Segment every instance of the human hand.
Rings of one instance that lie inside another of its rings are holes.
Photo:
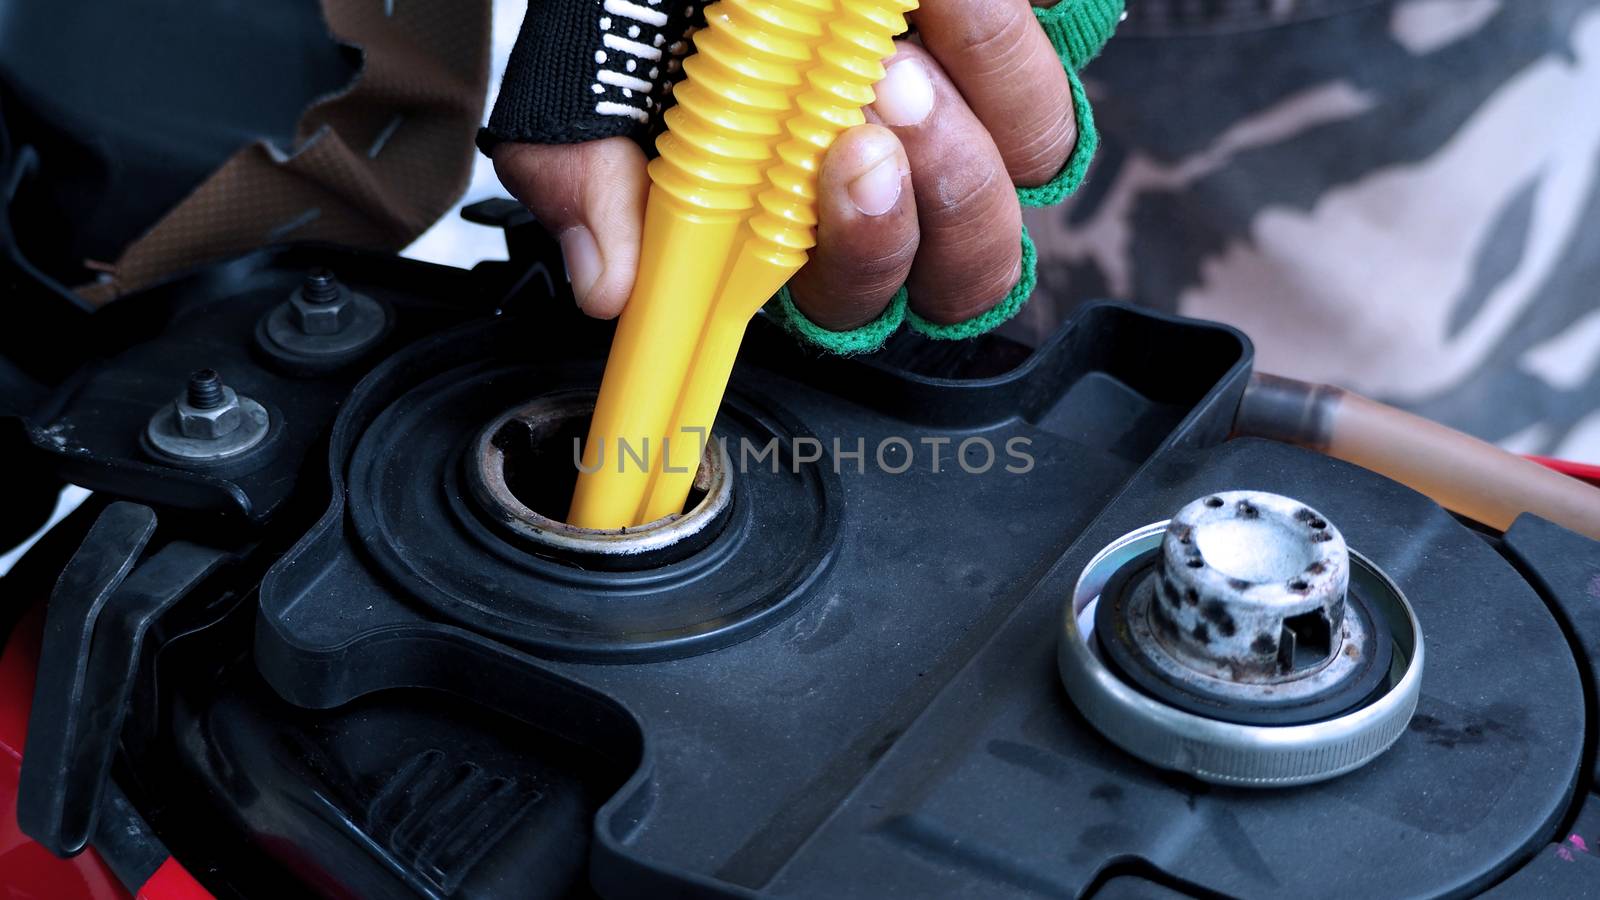
[[[877,319],[903,283],[909,287],[911,310],[934,323],[954,323],[979,315],[1006,297],[1021,277],[1021,212],[1014,188],[1043,185],[1060,171],[1076,144],[1077,130],[1068,78],[1027,0],[927,0],[911,16],[918,38],[899,41],[867,114],[868,123],[843,133],[830,148],[819,175],[818,244],[789,286],[796,306],[819,326],[840,331]],[[648,182],[643,151],[627,137],[614,137],[585,143],[545,145],[506,142],[494,147],[493,158],[501,181],[559,238],[578,303],[588,314],[608,318],[622,312],[637,271]],[[1032,0],[1032,5],[1053,6],[1053,0]]]

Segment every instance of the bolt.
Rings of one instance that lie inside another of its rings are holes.
[[[340,333],[354,319],[355,309],[351,296],[330,270],[324,267],[315,267],[308,272],[301,286],[292,293],[289,302],[290,320],[306,335],[327,335]]]
[[[313,303],[327,303],[339,298],[339,284],[331,271],[325,267],[317,267],[309,270],[302,287],[302,294],[307,301]]]
[[[216,370],[205,368],[191,374],[185,392],[173,403],[179,432],[185,437],[206,440],[221,438],[233,432],[243,424],[243,413],[236,392],[223,384]]]
[[[224,400],[223,387],[219,374],[214,370],[207,368],[198,370],[191,374],[187,388],[187,401],[190,406],[198,410],[210,410],[222,405]]]

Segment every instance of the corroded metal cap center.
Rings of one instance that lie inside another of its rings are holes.
[[[1237,682],[1275,682],[1318,670],[1341,650],[1350,567],[1345,539],[1323,515],[1301,503],[1280,495],[1254,491],[1230,491],[1206,496],[1187,505],[1170,521],[1162,541],[1155,600],[1150,609],[1154,633],[1171,655],[1199,672]]]

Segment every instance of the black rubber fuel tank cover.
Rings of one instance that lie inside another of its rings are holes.
[[[1106,867],[1136,861],[1170,883],[1231,896],[1432,896],[1483,890],[1549,847],[1575,796],[1587,727],[1582,681],[1565,636],[1541,598],[1493,547],[1423,497],[1369,472],[1288,446],[1238,439],[1204,451],[1164,454],[1148,467],[1046,575],[967,666],[938,693],[797,855],[785,859],[769,889],[777,893],[867,896],[868,883],[839,891],[840,873],[871,872],[868,884],[909,896],[1069,896],[1089,888]],[[1336,520],[1350,544],[1393,578],[1413,604],[1429,646],[1421,700],[1410,728],[1390,751],[1360,770],[1318,785],[1272,792],[1211,787],[1139,764],[1087,727],[1058,684],[1053,684],[1056,626],[1079,572],[1098,549],[1133,529],[1163,519],[1192,498],[1233,488],[1290,494]]]
[[[678,892],[846,897],[1076,895],[1096,888],[1114,866],[1153,884],[1240,896],[1444,894],[1485,888],[1549,845],[1571,802],[1583,757],[1585,699],[1568,641],[1538,594],[1496,550],[1429,501],[1380,477],[1308,452],[1262,441],[1221,441],[1247,357],[1247,348],[1228,330],[1101,305],[1090,309],[1019,370],[969,383],[896,371],[870,361],[788,362],[753,329],[723,428],[815,436],[841,466],[836,493],[811,487],[800,530],[778,529],[759,537],[817,568],[794,592],[778,614],[704,654],[624,656],[599,666],[540,646],[544,601],[581,580],[596,596],[575,603],[628,602],[627,578],[600,577],[473,536],[453,454],[482,422],[600,360],[564,346],[562,334],[506,318],[426,339],[379,367],[348,399],[330,437],[328,511],[262,581],[255,661],[269,684],[290,703],[326,709],[387,689],[446,689],[604,752],[635,731],[641,750],[634,774],[595,814],[590,877],[605,896],[656,896]],[[1210,788],[1144,767],[1098,737],[1073,710],[1055,672],[1057,624],[1078,573],[1099,547],[1208,493],[1235,488],[1291,495],[1336,519],[1350,544],[1391,576],[1412,601],[1430,645],[1421,703],[1409,733],[1370,766],[1324,784],[1276,792]],[[395,544],[406,554],[528,579],[485,611],[441,601],[435,590],[492,590],[442,567],[427,579],[397,577]],[[874,465],[873,450],[891,439],[946,441],[943,469],[910,477]],[[998,465],[970,473],[978,436],[1001,449],[1022,438],[1034,463],[1023,478]],[[837,515],[832,563],[822,568],[808,549],[820,514]],[[435,440],[405,426],[426,413],[440,430]],[[758,547],[746,540],[717,565],[737,565]],[[866,445],[863,466],[833,446]],[[618,715],[629,727],[582,733]]]
[[[778,407],[735,390],[719,420],[719,435],[727,440],[735,468],[732,504],[714,536],[687,559],[636,571],[607,571],[530,552],[485,522],[465,483],[475,436],[497,414],[538,394],[560,393],[596,381],[593,366],[559,368],[480,362],[446,372],[407,393],[382,414],[362,438],[350,463],[350,519],[365,550],[408,594],[449,620],[544,656],[593,661],[646,660],[705,652],[767,627],[817,579],[833,559],[842,499],[837,477],[820,465],[795,465],[794,439],[813,436]],[[554,479],[574,470],[570,445],[547,461]],[[749,457],[771,444],[777,454],[752,465]]]
[[[1596,689],[1600,687],[1600,545],[1562,527],[1531,515],[1524,515],[1514,522],[1504,539],[1507,554],[1545,598],[1567,631],[1570,643],[1584,671],[1584,682],[1590,710],[1595,708]],[[1596,750],[1592,745],[1588,750],[1591,764],[1590,783],[1600,778],[1600,760],[1596,760]]]

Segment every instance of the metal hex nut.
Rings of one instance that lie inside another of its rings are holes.
[[[223,402],[214,408],[200,409],[190,405],[184,396],[174,402],[179,432],[186,437],[200,439],[216,439],[232,433],[243,423],[243,413],[236,393],[232,388],[222,387]]]
[[[291,322],[305,334],[312,335],[336,334],[344,329],[354,318],[355,312],[350,292],[341,286],[337,298],[326,302],[313,302],[306,299],[302,289],[295,289],[289,301],[289,313]]]

